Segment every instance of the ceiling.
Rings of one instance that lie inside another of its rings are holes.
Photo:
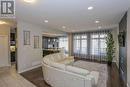
[[[26,21],[41,25],[52,29],[56,29],[67,32],[74,32],[85,31],[90,30],[99,29],[98,26],[101,26],[100,30],[101,29],[107,29],[117,27],[119,22],[121,19],[121,18],[127,10],[129,5],[128,0],[36,0],[36,2],[34,3],[27,3],[23,1],[25,0],[16,0],[16,11],[17,19],[25,20]],[[95,8],[92,10],[88,10],[89,5],[90,6],[92,6]],[[96,25],[95,21],[98,20],[101,22],[97,24]],[[48,23],[44,23],[44,20],[48,20],[49,21]],[[66,26],[66,28],[62,28],[62,26]]]

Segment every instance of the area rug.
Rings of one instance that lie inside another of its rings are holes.
[[[107,87],[108,71],[107,68],[107,64],[102,64],[98,63],[88,62],[80,60],[79,60],[75,62],[71,65],[74,66],[78,67],[89,70],[90,71],[98,71],[99,73],[99,75],[97,87]]]

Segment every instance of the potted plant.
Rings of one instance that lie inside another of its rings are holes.
[[[115,55],[115,48],[114,43],[113,36],[111,32],[110,31],[107,35],[106,39],[107,49],[106,47],[107,56],[106,56],[108,61],[108,65],[111,65],[114,57],[115,57],[114,53]]]

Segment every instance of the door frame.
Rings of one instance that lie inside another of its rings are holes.
[[[17,57],[18,53],[18,45],[17,32],[17,27],[12,27],[12,29],[15,29],[15,60],[16,64],[15,62],[15,69],[17,73],[18,67],[18,55]],[[10,56],[10,64],[11,62],[11,51],[9,51],[10,53],[9,52]],[[10,36],[11,32],[11,28],[9,34],[9,38],[11,38]],[[10,45],[11,47],[10,39],[9,40]]]

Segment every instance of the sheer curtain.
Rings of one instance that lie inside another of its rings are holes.
[[[84,56],[85,58],[88,53],[87,48],[88,47],[87,44],[88,46],[87,40],[88,42],[87,38],[88,40],[87,34],[83,33],[85,34],[80,35],[82,34],[74,34],[73,41],[74,39],[73,45],[74,43],[73,47],[74,45],[73,49],[74,48],[73,50],[75,58],[76,57],[82,57],[83,58]]]
[[[106,46],[106,41],[107,33],[110,31],[105,30],[107,31],[96,31],[92,32],[80,33],[74,33],[73,36],[73,47],[74,45],[73,49],[73,53],[75,57],[87,59],[92,60],[103,61],[107,61],[106,56],[106,50],[107,44]]]
[[[68,37],[66,36],[62,37],[59,37],[59,48],[64,48],[65,49],[65,53],[68,54]]]

